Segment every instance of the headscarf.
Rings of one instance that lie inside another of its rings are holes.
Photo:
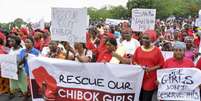
[[[184,49],[185,51],[186,47],[186,44],[184,42],[176,41],[174,45],[174,49]]]

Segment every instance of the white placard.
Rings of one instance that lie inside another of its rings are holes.
[[[52,18],[51,27],[51,36],[52,40],[63,41],[67,41],[71,44],[73,44],[75,42],[85,42],[86,38],[85,34],[86,32],[87,26],[88,28],[88,23],[87,18],[88,20],[87,9],[85,8],[52,8],[52,13],[51,20]]]
[[[200,91],[199,86],[201,83],[201,72],[199,69],[195,68],[171,68],[169,69],[162,69],[157,71],[157,80],[159,81],[158,92],[157,96],[159,100],[174,100],[191,101],[200,101]]]
[[[156,10],[157,9],[132,9],[132,22],[131,27],[134,31],[138,31],[143,32],[147,30],[154,30],[155,26]]]
[[[1,71],[1,75],[2,77],[11,79],[18,80],[17,69],[18,71],[17,66],[17,55],[15,54],[10,54],[12,55],[6,54],[1,54],[0,57]]]
[[[173,57],[173,52],[171,51],[162,51],[162,54],[164,58],[164,60],[166,60]]]

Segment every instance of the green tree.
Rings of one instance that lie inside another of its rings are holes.
[[[127,19],[128,17],[128,9],[122,6],[115,6],[117,7],[114,6],[110,8],[112,9],[109,10],[109,12],[112,16],[111,17],[115,19]]]
[[[132,13],[132,9],[135,8],[154,8],[154,2],[155,4],[154,0],[128,0],[127,5],[128,10],[129,10],[128,14],[130,17]]]

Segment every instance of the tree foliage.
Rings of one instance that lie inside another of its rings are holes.
[[[130,17],[131,17],[131,10],[134,8],[147,8],[156,9],[157,11],[157,18],[166,18],[173,15],[176,16],[186,17],[190,15],[193,16],[197,15],[199,10],[201,9],[201,0],[128,0],[127,5],[126,7],[118,6],[105,7],[100,9],[90,8],[88,10],[91,19],[103,19],[107,18],[122,19],[126,19]]]

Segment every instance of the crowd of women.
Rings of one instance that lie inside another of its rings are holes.
[[[145,70],[140,97],[140,101],[151,101],[153,93],[157,88],[157,79],[156,72],[158,69],[169,68],[184,68],[188,67],[197,68],[201,69],[201,58],[195,65],[194,62],[199,55],[200,34],[197,27],[195,27],[192,19],[184,19],[182,20],[165,21],[157,20],[156,23],[155,30],[147,30],[144,32],[137,32],[131,29],[130,24],[125,22],[115,26],[113,25],[107,25],[103,23],[100,23],[90,26],[86,35],[86,43],[79,42],[75,42],[72,47],[68,42],[60,41],[55,41],[51,40],[51,34],[47,25],[44,30],[38,29],[35,30],[22,27],[23,28],[12,28],[9,33],[4,33],[3,29],[1,29],[0,34],[0,54],[18,54],[17,60],[18,66],[18,80],[11,80],[4,78],[0,78],[0,94],[9,93],[11,99],[17,91],[21,92],[22,96],[26,97],[29,96],[29,85],[28,81],[29,73],[29,69],[27,61],[28,54],[32,54],[36,56],[42,56],[51,58],[55,58],[83,62],[93,62],[114,63],[121,64],[140,65]],[[161,54],[165,51],[173,51],[173,56],[167,59]]]

